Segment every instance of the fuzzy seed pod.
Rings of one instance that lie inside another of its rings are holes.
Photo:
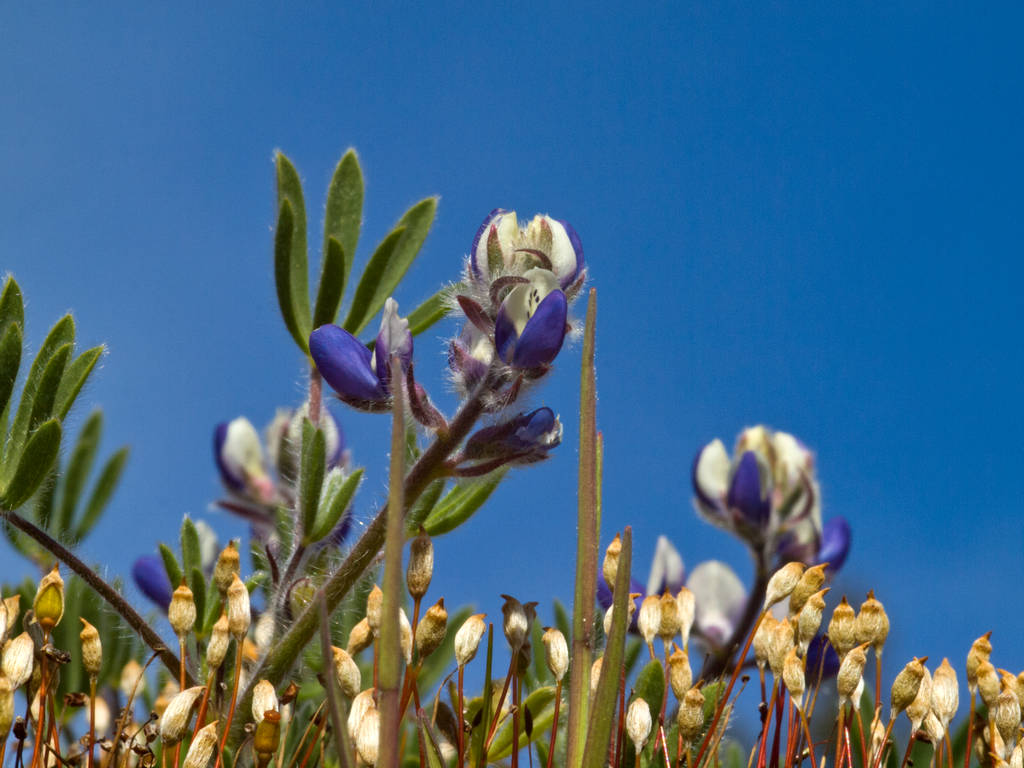
[[[634,745],[637,756],[641,753],[652,728],[652,719],[649,705],[644,698],[636,698],[631,703],[627,711],[625,722],[625,731]]]
[[[797,709],[802,710],[802,701],[805,688],[805,662],[803,657],[799,656],[795,647],[787,653],[783,667],[782,679]]]
[[[668,659],[669,679],[672,691],[677,700],[682,701],[692,684],[692,671],[689,661],[687,652],[674,644],[673,650]]]
[[[1012,751],[1008,760],[1010,768],[1024,768],[1024,742],[1018,742]]]
[[[924,663],[928,657],[919,659],[915,657],[912,661],[906,664],[894,680],[891,691],[891,712],[890,719],[894,719],[897,715],[905,710],[914,700],[919,690],[925,671]]]
[[[659,600],[660,608],[660,621],[657,634],[667,646],[674,636],[679,633],[681,626],[681,619],[679,612],[678,604],[675,597],[666,589]]]
[[[59,567],[55,564],[53,569],[40,580],[34,601],[33,608],[36,619],[44,631],[48,633],[60,622],[64,611],[64,582],[59,573]]]
[[[400,646],[406,666],[411,665],[413,648],[413,636],[410,623],[404,609],[399,609]]]
[[[611,627],[614,616],[614,605],[608,607],[605,612],[603,620],[603,627],[605,636],[610,638],[611,631]]]
[[[637,622],[639,631],[653,654],[653,639],[660,628],[661,622],[661,605],[660,600],[657,596],[649,595],[641,603]]]
[[[1015,682],[1015,690],[1018,696],[1018,700],[1022,702],[1022,706],[1024,706],[1024,671],[1023,671],[1017,675]]]
[[[680,619],[680,632],[682,639],[684,650],[688,650],[688,643],[689,637],[695,618],[695,595],[691,590],[684,586],[682,586],[676,596]]]
[[[768,663],[771,639],[778,621],[770,614],[765,614],[758,625],[752,642],[754,650],[756,663],[762,673]]]
[[[542,637],[545,648],[545,657],[548,668],[557,681],[561,681],[566,673],[569,665],[569,655],[567,642],[563,634],[558,629],[547,627]]]
[[[269,711],[264,714],[264,718],[258,722],[253,738],[253,748],[257,758],[257,766],[266,766],[277,750],[280,744],[281,722],[281,716],[279,712]]]
[[[826,588],[813,594],[805,600],[797,619],[797,639],[800,655],[805,655],[811,641],[819,630],[825,606],[824,595],[830,590]]]
[[[240,573],[240,559],[236,541],[232,540],[220,553],[215,565],[212,579],[220,594],[224,598],[233,581],[233,577]]]
[[[227,615],[223,613],[213,626],[209,642],[207,646],[207,664],[210,670],[219,669],[225,660],[230,640],[229,625]]]
[[[856,638],[856,618],[854,610],[849,604],[844,595],[839,605],[835,608],[827,629],[829,641],[841,660],[857,643]]]
[[[881,654],[884,644],[889,632],[890,624],[888,617],[881,602],[875,598],[873,591],[870,591],[857,616],[855,623],[855,635],[858,643],[869,643],[875,651],[876,656]]]
[[[383,601],[383,593],[381,589],[378,585],[374,584],[367,598],[366,611],[366,618],[370,628],[375,636],[379,634],[382,613]]]
[[[168,610],[168,617],[175,634],[180,638],[185,637],[193,628],[196,618],[196,608],[192,591],[184,581],[174,590]]]
[[[274,686],[269,680],[263,679],[256,683],[253,688],[252,707],[252,713],[254,722],[259,723],[263,720],[264,716],[267,711],[278,711],[279,707],[278,698]]]
[[[422,598],[428,590],[432,577],[434,561],[433,546],[430,538],[421,527],[419,534],[410,542],[410,553],[407,568],[406,580],[409,593],[414,598]]]
[[[917,694],[905,711],[911,722],[912,732],[916,732],[921,726],[931,709],[932,699],[932,681],[931,676],[927,668],[923,666],[923,672]]]
[[[1000,692],[1000,683],[998,675],[994,667],[988,660],[981,662],[977,668],[977,687],[983,701],[989,709],[993,708]]]
[[[371,646],[374,638],[374,634],[369,625],[369,621],[364,617],[351,629],[346,649],[349,656],[354,656],[363,650]]]
[[[769,665],[773,675],[776,679],[781,680],[786,656],[795,646],[795,634],[792,622],[787,619],[779,621],[776,625],[769,641],[768,656]]]
[[[15,626],[20,615],[20,594],[16,594],[8,598],[4,598],[3,603],[6,610],[7,621],[6,628],[6,633],[3,638],[5,642],[8,636]]]
[[[131,659],[123,667],[121,673],[119,686],[122,693],[127,697],[132,696],[133,692],[137,695],[144,691],[146,687],[143,667],[136,660]]]
[[[347,652],[337,647],[332,647],[334,669],[339,688],[345,697],[351,699],[357,695],[361,686],[361,674],[358,666]]]
[[[205,686],[196,686],[185,690],[172,697],[161,717],[159,728],[160,736],[165,745],[173,745],[181,741],[187,730],[191,719],[193,708],[205,690]]]
[[[457,631],[454,642],[454,649],[457,665],[462,668],[471,661],[475,656],[483,635],[486,630],[484,619],[486,614],[477,614],[469,617]]]
[[[236,638],[244,637],[248,631],[251,620],[251,614],[249,593],[246,587],[237,574],[233,574],[233,581],[227,592],[227,612],[229,631]]]
[[[687,746],[693,743],[700,734],[704,724],[704,712],[705,696],[699,688],[693,687],[685,695],[682,701],[677,714],[677,721],[678,731]]]
[[[182,768],[206,768],[214,752],[217,742],[217,730],[218,721],[214,721],[200,729],[192,740],[183,764]]]
[[[13,689],[18,689],[32,677],[34,662],[34,645],[31,637],[27,632],[23,632],[6,644],[3,650],[1,667],[3,674],[9,681]]]
[[[415,633],[415,643],[420,659],[426,658],[438,648],[445,639],[448,614],[444,606],[443,597],[437,603],[428,609],[418,624]]]
[[[358,725],[353,741],[360,759],[369,766],[375,766],[378,760],[379,754],[380,728],[380,717],[378,709],[374,706],[364,714]]]
[[[795,561],[786,564],[774,573],[768,582],[763,610],[767,609],[791,595],[798,583],[804,571],[805,567],[802,563]]]
[[[929,711],[924,720],[922,727],[929,740],[932,744],[937,746],[945,734],[945,729],[934,711]]]
[[[975,743],[976,754],[980,765],[987,765],[994,762],[998,765],[1006,753],[1006,746],[997,729],[991,728],[991,723],[987,723],[982,730],[981,737]]]
[[[102,646],[98,630],[85,619],[80,617],[83,627],[80,633],[80,640],[83,666],[91,679],[99,674],[102,663]]]
[[[619,558],[622,550],[620,535],[616,533],[615,537],[607,547],[602,565],[602,575],[610,590],[613,591],[616,581]]]
[[[603,663],[603,656],[597,658],[592,664],[590,672],[590,697],[592,698],[596,693],[600,679]]]
[[[14,717],[14,688],[8,678],[4,675],[0,675],[0,743],[5,743],[10,730]]]
[[[857,693],[858,685],[863,683],[862,676],[864,667],[866,663],[866,652],[867,644],[854,647],[848,652],[841,663],[837,678],[837,689],[839,696],[839,704],[840,708],[846,703],[852,703],[855,708],[859,705],[859,697]]]
[[[350,739],[355,740],[359,724],[362,719],[367,712],[375,708],[374,697],[375,690],[371,688],[357,694],[353,699],[350,707],[346,726],[348,730]]]
[[[932,708],[945,730],[949,725],[955,715],[959,705],[958,692],[958,682],[956,674],[946,657],[936,670],[933,677],[932,694]]]
[[[966,674],[969,691],[973,694],[977,688],[977,678],[978,668],[981,663],[989,660],[992,650],[990,639],[992,633],[990,631],[975,640],[972,644],[967,656],[966,667]]]
[[[999,694],[992,709],[992,716],[997,729],[1005,744],[1009,745],[1014,744],[1017,731],[1021,721],[1021,708],[1015,692],[1009,688],[1004,687],[1003,691]]]
[[[514,650],[520,649],[527,638],[529,627],[529,617],[524,605],[515,598],[504,594],[500,596],[505,600],[502,609],[504,619],[503,630],[510,647]]]
[[[826,564],[820,564],[807,569],[801,576],[796,586],[790,595],[789,604],[789,616],[795,616],[799,614],[809,598],[819,590],[825,579],[825,570]]]
[[[0,648],[6,640],[8,632],[13,623],[13,622],[9,620],[9,614],[5,600],[0,599]]]

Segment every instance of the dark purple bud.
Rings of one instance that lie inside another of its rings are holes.
[[[822,542],[817,555],[817,562],[828,562],[827,571],[834,573],[842,567],[848,555],[852,536],[850,525],[843,517],[838,516],[830,519],[824,524],[822,531]]]
[[[727,497],[727,506],[738,511],[751,524],[762,526],[768,522],[770,514],[770,502],[766,494],[762,494],[760,471],[757,456],[753,451],[746,451],[742,455],[730,485]]]
[[[380,402],[386,400],[388,396],[371,364],[372,354],[366,346],[350,333],[336,325],[329,324],[312,331],[309,341],[310,354],[324,379],[344,400],[355,401]]]
[[[167,575],[162,559],[155,555],[143,555],[136,560],[132,568],[133,579],[141,592],[162,610],[166,612],[171,601],[173,590]]]
[[[518,455],[528,455],[540,457],[548,451],[560,444],[562,433],[562,425],[552,410],[546,406],[531,412],[519,414],[506,422],[479,430],[468,439],[463,453],[465,458],[474,460],[494,457]]]

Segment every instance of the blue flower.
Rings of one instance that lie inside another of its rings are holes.
[[[548,452],[560,444],[562,436],[562,426],[558,418],[550,408],[543,407],[528,413],[521,413],[503,423],[480,429],[467,439],[462,458],[473,460],[498,458],[525,463],[540,460],[547,457]]]
[[[136,560],[132,568],[133,579],[141,592],[162,610],[166,612],[171,600],[173,589],[168,578],[162,559],[154,555],[143,555]]]
[[[560,350],[567,330],[568,301],[564,292],[558,287],[555,275],[546,269],[535,268],[526,272],[523,276],[529,282],[517,284],[503,300],[495,320],[495,345],[498,356],[506,363],[516,368],[529,369],[546,365],[552,362]]]
[[[488,285],[499,277],[510,275],[524,275],[530,268],[541,267],[552,272],[562,290],[568,290],[580,280],[584,271],[584,259],[582,245],[577,233],[569,224],[546,215],[537,215],[524,227],[520,228],[515,212],[498,208],[492,211],[480,226],[473,240],[469,264],[470,277],[479,284]]]
[[[839,515],[828,520],[823,527],[820,546],[817,555],[817,562],[828,562],[828,571],[835,572],[839,570],[845,562],[850,548],[852,534],[850,526],[846,519]]]
[[[217,425],[214,432],[214,456],[222,482],[231,492],[264,504],[272,502],[275,495],[275,485],[267,474],[262,447],[258,433],[249,420],[243,417],[239,417],[229,422],[224,422]]]

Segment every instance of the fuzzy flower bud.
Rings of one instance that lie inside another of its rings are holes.
[[[789,599],[789,612],[792,617],[799,614],[809,598],[819,590],[825,579],[825,569],[827,564],[820,564],[807,569],[801,576]]]
[[[432,578],[434,559],[433,547],[430,537],[421,529],[419,533],[411,542],[406,578],[409,593],[414,598],[421,598],[426,594]]]
[[[888,617],[881,602],[875,598],[873,591],[871,591],[862,605],[855,621],[855,635],[858,643],[869,643],[873,648],[876,655],[880,655],[889,632],[890,626]]]
[[[688,642],[690,633],[694,622],[696,609],[696,602],[694,593],[684,585],[677,593],[676,598],[679,613],[680,623],[680,631],[684,650],[688,650]]]
[[[160,736],[165,745],[173,745],[182,740],[190,722],[193,708],[205,690],[205,686],[196,686],[182,691],[171,698],[160,719]]]
[[[932,681],[931,676],[927,669],[923,667],[923,672],[917,694],[905,711],[911,722],[912,733],[920,728],[931,709],[932,697]]]
[[[6,644],[3,651],[1,665],[3,674],[9,681],[13,689],[19,688],[32,677],[34,662],[34,645],[31,637],[27,632],[23,632]]]
[[[615,537],[607,547],[602,565],[602,574],[610,590],[614,591],[616,581],[618,565],[622,547],[620,536],[617,532]]]
[[[374,697],[375,690],[371,688],[357,694],[353,699],[350,706],[347,722],[346,724],[350,738],[355,740],[357,732],[360,722],[367,712],[375,708]]]
[[[462,668],[471,661],[475,656],[482,637],[487,628],[484,621],[485,614],[477,614],[469,617],[457,631],[454,641],[454,649],[457,665]]]
[[[173,593],[168,610],[168,617],[175,634],[180,638],[185,637],[193,628],[196,618],[196,607],[192,591],[183,580]]]
[[[219,669],[223,663],[227,653],[230,638],[227,614],[222,614],[213,626],[209,642],[207,646],[207,665],[212,670]]]
[[[786,564],[772,575],[768,582],[763,610],[767,609],[791,595],[799,582],[804,571],[805,567],[802,563],[795,561]]]
[[[830,590],[826,588],[815,593],[806,600],[798,615],[797,624],[797,639],[801,656],[806,655],[807,650],[810,643],[817,633],[821,623],[825,606],[824,595]]]
[[[399,612],[400,646],[406,666],[411,664],[413,648],[413,636],[410,622],[403,608]]]
[[[654,595],[647,595],[640,605],[637,623],[638,629],[653,654],[653,639],[657,634],[661,625],[661,603],[660,598]]]
[[[1014,744],[1016,733],[1021,721],[1021,710],[1020,703],[1014,691],[1005,686],[1003,691],[998,696],[992,709],[993,718],[998,731],[1005,744]]]
[[[977,687],[983,701],[988,708],[993,708],[1000,692],[1000,686],[999,677],[994,667],[988,660],[981,662],[977,669]]]
[[[217,730],[218,721],[214,721],[199,730],[191,743],[183,764],[182,768],[206,768],[217,744]]]
[[[364,618],[355,624],[350,632],[346,650],[350,656],[354,656],[372,645],[374,636],[374,632],[371,630],[368,619]]]
[[[677,700],[682,701],[692,684],[692,671],[687,652],[674,644],[674,648],[668,659],[669,680],[673,693]]]
[[[859,696],[856,690],[863,684],[862,675],[867,660],[866,655],[867,643],[850,649],[843,658],[837,677],[837,687],[840,708],[846,703],[850,703],[855,707],[859,706]]]
[[[957,676],[948,659],[944,658],[942,663],[936,670],[933,677],[932,694],[932,708],[945,730],[955,715],[959,705]]]
[[[359,757],[369,766],[375,766],[378,760],[379,754],[380,730],[380,717],[378,709],[374,707],[364,713],[357,727],[353,740]]]
[[[259,723],[263,720],[264,716],[267,711],[278,711],[279,707],[278,698],[274,686],[269,680],[262,679],[253,687],[252,712],[254,722]]]
[[[346,698],[354,698],[359,692],[361,685],[361,674],[358,666],[347,652],[337,647],[332,647],[334,672],[341,692]]]
[[[853,608],[849,604],[844,595],[840,603],[835,609],[828,626],[827,633],[831,644],[841,660],[851,648],[857,645],[856,636],[856,616]]]
[[[428,609],[418,624],[415,633],[415,643],[420,659],[424,659],[436,650],[444,640],[446,633],[446,627],[448,614],[444,606],[443,597],[437,603]]]
[[[765,614],[758,625],[752,642],[755,655],[755,660],[759,669],[763,672],[769,660],[769,651],[771,640],[775,627],[778,622],[771,614]]]
[[[626,713],[625,728],[627,733],[635,748],[638,757],[652,729],[652,719],[649,705],[645,699],[637,697],[630,705]]]
[[[893,683],[891,691],[891,711],[890,719],[893,719],[913,702],[918,692],[925,673],[924,663],[927,657],[921,659],[915,658],[904,667],[896,677]]]
[[[700,734],[704,724],[704,711],[705,697],[699,688],[694,687],[687,692],[682,700],[677,716],[678,731],[686,745],[692,744]]]
[[[680,630],[681,626],[681,619],[679,612],[678,604],[675,597],[666,589],[659,600],[660,606],[660,621],[658,629],[658,635],[663,641],[667,645]]]
[[[227,592],[227,614],[230,633],[237,638],[244,637],[250,627],[251,615],[249,593],[245,585],[236,572],[233,576],[233,581]]]
[[[220,553],[215,565],[212,579],[223,599],[225,596],[233,581],[233,577],[240,573],[240,559],[236,541],[231,541]]]
[[[803,657],[799,656],[795,647],[790,649],[784,661],[782,679],[794,703],[798,710],[802,709],[802,702],[805,689],[805,662]]]
[[[381,622],[383,602],[383,593],[381,589],[378,585],[374,584],[367,597],[366,612],[366,618],[370,628],[375,636],[379,633]]]
[[[64,610],[64,582],[59,573],[59,567],[55,564],[53,569],[40,580],[33,605],[36,619],[45,632],[50,632],[61,620]]]
[[[795,634],[793,624],[790,620],[786,619],[777,623],[770,638],[768,650],[768,660],[773,676],[781,681],[786,657],[795,646]]]
[[[557,681],[561,681],[566,673],[569,663],[569,653],[566,638],[557,628],[547,627],[542,637],[542,641],[545,647],[545,659],[549,670]]]
[[[518,650],[526,640],[529,629],[529,618],[526,609],[516,598],[504,594],[500,596],[505,600],[502,609],[504,619],[503,630],[510,647],[514,650]]]
[[[83,666],[91,678],[98,676],[102,663],[102,647],[98,630],[84,618],[80,618],[83,628],[80,633],[80,638]]]
[[[978,668],[981,663],[988,660],[992,651],[992,646],[990,641],[991,631],[973,641],[967,656],[966,669],[966,674],[969,690],[972,694],[977,690],[977,684]]]

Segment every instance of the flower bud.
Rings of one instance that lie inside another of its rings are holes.
[[[178,693],[171,698],[161,717],[159,728],[160,736],[165,745],[173,745],[182,740],[191,720],[192,711],[196,703],[205,691],[205,686],[194,686]]]
[[[253,736],[253,748],[257,758],[257,765],[266,766],[277,750],[280,744],[281,720],[281,714],[275,711],[267,711],[258,723]]]
[[[607,547],[602,565],[602,575],[610,590],[614,592],[617,574],[618,564],[622,548],[620,536],[617,532],[615,537]]]
[[[1014,691],[1005,686],[1003,691],[999,694],[992,709],[992,716],[998,731],[1005,744],[1013,744],[1019,726],[1021,722],[1021,706]]]
[[[661,599],[653,595],[649,595],[641,602],[637,622],[639,631],[653,655],[653,639],[660,628],[661,622]]]
[[[223,613],[213,626],[210,639],[207,646],[207,665],[211,671],[220,668],[226,656],[230,638],[228,617]]]
[[[279,707],[278,698],[273,684],[268,680],[262,679],[253,686],[252,709],[252,713],[254,722],[259,723],[263,720],[264,716],[267,711],[278,711]]]
[[[346,649],[349,656],[354,656],[363,650],[371,646],[374,638],[374,633],[370,628],[368,619],[364,618],[354,625],[350,633]]]
[[[889,620],[881,602],[876,599],[872,590],[862,605],[855,621],[855,635],[858,643],[870,643],[877,656],[881,653],[890,628]]]
[[[862,676],[864,667],[866,663],[866,652],[867,644],[862,644],[849,650],[843,658],[837,676],[837,690],[839,697],[839,704],[840,708],[846,703],[851,703],[855,708],[859,706],[859,696],[857,692],[858,687],[863,684]]]
[[[5,675],[0,675],[0,743],[5,743],[10,730],[14,717],[14,689],[9,679]]]
[[[625,727],[627,733],[634,746],[638,757],[652,729],[652,719],[649,705],[645,699],[638,697],[631,702],[626,714]]]
[[[457,631],[454,642],[454,649],[457,665],[462,668],[471,661],[475,656],[482,637],[487,628],[484,621],[485,614],[476,614],[469,617]]]
[[[1008,760],[1010,768],[1024,768],[1024,742],[1018,742],[1012,751]]]
[[[379,756],[380,724],[379,712],[375,706],[366,711],[358,725],[353,739],[356,750],[361,760],[369,766],[375,766]]]
[[[173,593],[168,610],[168,617],[175,634],[180,638],[186,636],[193,628],[196,618],[196,608],[192,591],[183,580]]]
[[[933,709],[927,713],[923,723],[923,729],[929,740],[933,745],[937,745],[942,739],[945,733],[945,729]]]
[[[16,594],[8,598],[2,600],[5,609],[6,619],[6,624],[4,633],[0,637],[0,642],[6,642],[17,623],[20,613],[20,594]]]
[[[510,647],[514,650],[518,650],[526,640],[529,629],[530,618],[524,605],[513,597],[504,594],[500,596],[505,600],[502,609],[504,619],[503,630]]]
[[[663,641],[667,645],[680,630],[681,626],[681,619],[679,612],[678,604],[675,597],[666,589],[659,600],[660,606],[660,621],[658,631],[658,635]]]
[[[220,553],[215,565],[212,579],[223,599],[226,595],[228,590],[232,584],[234,576],[240,573],[240,558],[236,542],[232,540]]]
[[[684,586],[682,586],[677,594],[676,599],[679,612],[680,622],[680,632],[682,637],[683,649],[688,651],[688,642],[690,633],[694,622],[696,606],[695,595],[691,590]]]
[[[419,534],[410,542],[410,551],[406,576],[408,591],[413,598],[421,598],[426,594],[432,578],[434,557],[431,539],[421,527]]]
[[[798,711],[802,709],[802,701],[805,688],[805,659],[797,654],[797,650],[794,646],[787,654],[783,666],[782,679]]]
[[[98,630],[84,618],[80,618],[83,628],[80,633],[80,639],[83,665],[90,678],[95,678],[99,673],[102,663],[102,647]]]
[[[853,608],[849,604],[844,595],[841,601],[834,611],[827,629],[829,640],[841,661],[850,649],[857,645],[856,636],[856,616]]]
[[[367,712],[375,707],[373,696],[375,691],[371,688],[357,694],[353,699],[350,706],[348,717],[346,725],[351,739],[355,740],[359,724],[362,719]]]
[[[927,669],[923,667],[923,672],[917,694],[905,711],[911,722],[912,733],[920,728],[931,709],[932,695],[932,683],[931,676]]]
[[[977,688],[977,680],[978,668],[981,663],[988,660],[992,651],[992,646],[990,641],[991,631],[974,641],[967,655],[966,670],[969,691],[973,694]]]
[[[34,644],[28,632],[23,632],[6,644],[3,650],[1,667],[4,675],[10,682],[13,689],[19,688],[31,678],[34,665]]]
[[[921,659],[915,658],[904,667],[896,677],[893,683],[891,691],[891,711],[890,720],[894,718],[911,704],[917,695],[925,672],[924,663],[927,657]]]
[[[789,612],[791,616],[798,615],[810,597],[818,591],[824,582],[826,564],[820,564],[805,570],[790,596],[789,605]]]
[[[825,606],[824,595],[830,590],[826,588],[815,593],[806,600],[798,615],[797,624],[797,640],[801,655],[805,655],[809,644],[819,630]]]
[[[778,622],[771,614],[765,614],[758,625],[752,642],[755,655],[755,660],[759,669],[763,672],[769,660],[769,651],[771,640],[775,627]]]
[[[378,585],[374,584],[367,597],[366,612],[366,618],[369,626],[375,636],[379,633],[382,615],[383,599],[383,593],[381,589]]]
[[[49,633],[61,620],[64,610],[64,582],[59,573],[59,567],[55,564],[53,569],[45,576],[40,581],[34,601],[33,608],[36,619],[45,633]]]
[[[692,671],[687,652],[674,643],[674,648],[668,659],[669,680],[673,693],[677,700],[682,701],[692,684]]]
[[[413,647],[413,636],[410,623],[404,609],[399,609],[400,646],[406,666],[411,664]]]
[[[954,670],[945,657],[942,663],[936,670],[933,677],[932,694],[932,708],[945,730],[956,714],[959,705],[958,692],[958,681]]]
[[[547,627],[542,637],[545,648],[545,657],[548,668],[557,681],[562,681],[569,665],[569,655],[567,642],[563,634],[558,629]]]
[[[184,761],[182,768],[206,768],[217,744],[217,730],[218,721],[214,721],[200,729],[192,740]]]
[[[421,660],[427,657],[435,651],[445,639],[448,614],[444,606],[443,597],[437,603],[429,608],[417,625],[415,633],[415,643],[417,651]]]
[[[127,698],[138,694],[145,690],[145,685],[144,670],[137,660],[131,659],[123,667],[121,673],[119,686],[121,691]]]
[[[346,698],[352,699],[358,694],[361,686],[361,674],[358,666],[349,653],[337,647],[332,647],[334,672],[341,692]]]
[[[601,673],[603,665],[603,656],[597,658],[592,664],[590,672],[590,697],[592,700],[596,693],[600,680]]]
[[[988,660],[982,662],[978,665],[977,672],[977,687],[982,699],[987,707],[991,709],[995,704],[1000,692],[1000,684],[998,675],[994,667]]]
[[[685,695],[678,710],[677,719],[678,732],[687,746],[693,743],[700,734],[704,724],[704,711],[705,697],[699,688],[693,687]]]
[[[763,610],[767,609],[791,595],[798,583],[804,571],[805,567],[801,562],[795,561],[786,564],[774,573],[768,582]]]
[[[237,638],[244,637],[248,631],[251,620],[251,614],[249,592],[237,573],[235,573],[231,584],[227,591],[227,612],[229,632]]]
[[[775,679],[781,680],[786,656],[795,645],[795,635],[793,623],[788,619],[778,621],[769,640],[768,655],[769,666]]]

